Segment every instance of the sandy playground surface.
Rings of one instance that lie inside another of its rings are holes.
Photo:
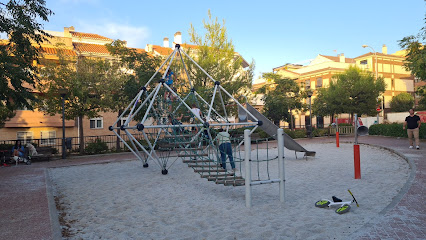
[[[249,209],[245,207],[245,186],[236,187],[219,185],[202,178],[179,159],[166,175],[161,175],[159,168],[154,163],[145,169],[140,161],[130,161],[49,169],[54,194],[60,203],[61,212],[68,226],[61,226],[69,233],[67,239],[349,239],[350,235],[379,214],[392,200],[396,196],[408,179],[409,171],[408,163],[400,157],[386,150],[369,146],[361,145],[361,180],[354,179],[353,158],[353,146],[349,144],[341,144],[339,149],[333,144],[312,144],[303,147],[317,152],[316,158],[296,159],[293,151],[285,150],[285,202],[282,206],[279,200],[279,188],[277,183],[252,187],[253,207]],[[340,215],[335,213],[333,209],[321,209],[314,206],[315,201],[325,198],[331,199],[333,195],[347,201],[352,199],[346,189],[352,190],[360,205],[359,209],[353,203],[350,212]],[[258,179],[257,168],[262,180],[266,178],[266,164],[254,164],[252,168],[253,179]],[[277,161],[271,161],[268,167],[271,178],[278,178]],[[269,149],[269,155],[277,155],[277,149]],[[266,155],[266,150],[260,150],[259,155]],[[237,164],[238,170],[243,168]]]

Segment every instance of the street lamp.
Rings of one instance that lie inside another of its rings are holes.
[[[66,154],[65,137],[65,97],[67,93],[67,90],[65,89],[59,89],[58,91],[61,97],[62,101],[62,159],[64,159],[66,158]]]
[[[309,129],[309,138],[312,138],[312,117],[311,104],[312,106],[311,102],[311,98],[313,94],[313,93],[310,89],[307,93],[307,94],[309,98],[309,113],[310,111],[309,120],[310,124]]]
[[[368,45],[362,45],[363,48],[371,48],[374,53],[375,57],[375,77],[377,81],[378,75],[378,68],[377,53],[375,50],[375,49]],[[379,111],[377,114],[377,124],[379,124]]]

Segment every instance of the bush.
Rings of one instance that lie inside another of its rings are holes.
[[[0,150],[11,150],[14,145],[15,144],[0,144]]]
[[[413,107],[414,103],[414,99],[412,95],[408,93],[404,92],[403,92],[392,98],[390,104],[392,111],[397,112],[404,112]]]
[[[328,128],[324,128],[320,129],[314,128],[313,132],[313,136],[316,137],[328,136],[329,134],[329,130]]]
[[[95,141],[88,143],[87,147],[85,149],[85,153],[88,154],[97,154],[104,153],[108,151],[108,147],[106,143],[101,140],[100,138],[96,138]]]
[[[369,135],[379,135],[386,136],[399,137],[403,137],[407,138],[407,131],[402,128],[403,124],[397,123],[394,123],[390,124],[377,124],[370,126],[369,131]],[[425,127],[421,127],[419,133],[419,138],[424,139],[426,139],[426,129]]]

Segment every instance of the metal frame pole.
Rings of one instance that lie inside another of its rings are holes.
[[[246,207],[251,208],[252,204],[251,184],[251,167],[250,163],[251,151],[251,146],[250,131],[251,130],[248,129],[244,130],[244,136],[245,166],[245,185],[246,191],[245,195],[246,199]]]
[[[280,183],[279,181],[280,202],[284,203],[285,195],[285,175],[284,156],[284,142],[283,129],[279,128],[278,130],[277,128],[278,148],[278,155],[279,171]]]
[[[62,159],[66,159],[66,154],[65,137],[65,95],[63,94],[61,94],[62,100]]]

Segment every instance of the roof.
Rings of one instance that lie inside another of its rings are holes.
[[[329,56],[318,54],[321,56],[329,59],[336,62],[340,62],[340,57],[333,56]],[[345,63],[355,63],[355,60],[352,58],[346,58],[345,56]]]
[[[158,45],[154,45],[153,44],[152,49],[157,52],[161,55],[168,55],[172,53],[174,51],[170,48],[164,47]]]
[[[377,52],[376,51],[376,55],[379,56],[393,57],[400,58],[404,58],[406,57],[396,54],[397,55],[391,54],[385,54]],[[371,52],[369,52],[367,53],[362,55],[355,58],[356,59],[364,57],[371,55],[373,55],[374,57],[375,54]]]
[[[57,55],[58,49],[58,48],[45,47],[41,47],[41,51],[43,54],[52,55]],[[71,56],[75,56],[77,55],[74,50],[68,49],[60,49],[66,54],[64,55]]]
[[[112,39],[96,34],[91,33],[75,32],[70,31],[72,37],[81,38],[92,39],[96,40],[113,41]]]
[[[73,45],[74,47],[77,52],[86,53],[92,53],[108,55],[110,54],[108,50],[105,45],[92,44],[84,43],[73,43]]]

